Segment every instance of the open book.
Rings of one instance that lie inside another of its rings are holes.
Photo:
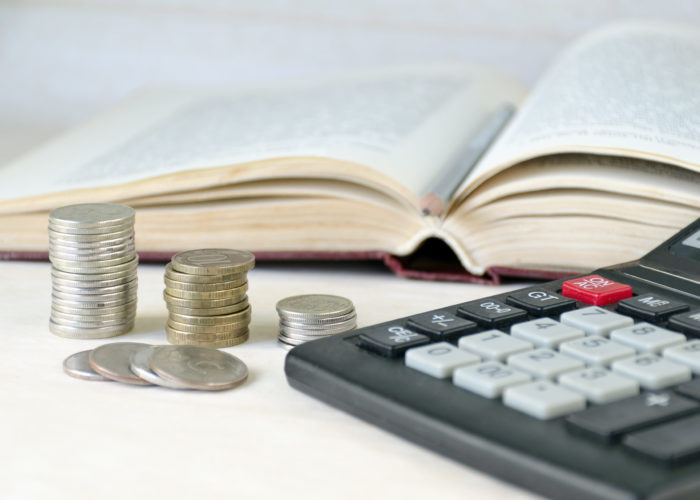
[[[141,93],[91,121],[0,169],[0,252],[9,258],[46,256],[48,210],[66,204],[104,201],[125,203],[137,208],[136,241],[141,257],[162,258],[187,248],[230,247],[252,250],[261,258],[384,258],[390,266],[413,276],[455,279],[575,272],[636,258],[700,215],[700,32],[675,26],[631,23],[592,33],[567,50],[530,93],[513,81],[483,69],[453,64],[391,69],[330,80],[279,87],[224,90],[158,89]],[[504,103],[514,103],[518,111],[470,173],[455,178],[455,192],[441,215],[423,215],[421,201],[440,173],[452,169],[474,136]]]

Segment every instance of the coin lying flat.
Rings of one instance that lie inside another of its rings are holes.
[[[151,370],[150,363],[150,358],[157,346],[144,346],[134,352],[130,359],[129,365],[132,372],[139,377],[152,384],[175,389],[187,389],[188,387],[171,380],[165,379]]]
[[[284,348],[290,348],[308,341],[353,330],[356,326],[356,315],[353,303],[346,298],[333,295],[310,294],[289,297],[281,300],[277,303],[276,308],[280,319],[278,341]]]
[[[255,261],[253,254],[246,251],[230,249],[197,249],[176,254],[172,260],[172,267],[176,272],[198,275],[215,275],[239,273],[246,272],[253,268]]]
[[[90,350],[86,350],[74,354],[66,358],[63,363],[64,372],[70,376],[84,380],[95,381],[111,381],[112,379],[105,377],[92,369],[89,363],[89,356]]]
[[[151,383],[144,380],[132,372],[130,366],[131,358],[138,350],[148,346],[148,344],[129,342],[118,342],[103,345],[91,351],[89,355],[89,362],[91,367],[97,372],[106,377],[120,382],[138,385],[152,385]]]
[[[213,390],[220,390],[232,388],[242,383],[247,379],[248,373],[247,365],[233,355],[212,348],[184,345],[174,345],[172,346],[160,346],[156,348],[150,358],[150,364],[153,371],[165,379],[179,383],[194,389]]]
[[[77,204],[65,206],[52,210],[49,215],[50,222],[63,226],[94,227],[117,225],[127,221],[133,221],[135,214],[133,208],[124,205],[107,203],[88,203],[84,204]]]

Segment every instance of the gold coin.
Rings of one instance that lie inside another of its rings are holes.
[[[191,283],[179,281],[169,278],[167,272],[164,277],[164,281],[167,288],[187,291],[200,292],[214,292],[234,289],[247,283],[247,276],[245,275],[236,279],[226,280],[216,283],[209,284],[199,283]]]
[[[213,308],[198,308],[182,307],[167,303],[165,304],[170,312],[183,315],[209,317],[225,315],[231,314],[242,310],[248,307],[248,300],[245,296],[241,302],[228,306]]]
[[[217,325],[194,325],[173,321],[171,317],[167,322],[167,326],[174,330],[183,333],[217,335],[230,335],[238,333],[242,330],[247,329],[250,322],[249,320],[245,320],[227,324]]]
[[[248,285],[247,282],[238,287],[226,290],[212,291],[208,292],[202,291],[197,291],[183,290],[175,288],[166,287],[165,292],[168,296],[184,299],[195,300],[210,300],[227,299],[243,295],[248,289]]]
[[[214,249],[198,249],[181,252],[173,256],[171,261],[173,269],[181,273],[200,275],[216,276],[224,274],[240,273],[248,271],[254,267],[255,259],[253,255],[249,252],[240,250],[216,248]]]
[[[251,314],[251,308],[248,304],[245,309],[230,314],[214,316],[207,316],[207,317],[192,315],[181,314],[170,312],[169,317],[172,321],[197,326],[214,326],[224,324],[232,323],[245,320],[250,320]]]
[[[246,297],[245,293],[235,296],[223,299],[196,300],[192,299],[185,299],[174,297],[164,291],[163,295],[165,300],[168,305],[173,305],[179,307],[202,309],[220,308],[236,304],[242,301],[242,299]]]
[[[173,335],[168,332],[166,335],[167,340],[172,344],[181,345],[191,345],[215,348],[223,348],[238,345],[248,340],[250,334],[245,334],[241,336],[223,340],[215,341],[200,341],[188,338],[185,338]]]
[[[199,275],[184,273],[177,271],[173,268],[172,263],[168,263],[165,267],[165,277],[177,282],[192,284],[219,284],[246,278],[246,272],[242,272],[228,273],[216,275]]]

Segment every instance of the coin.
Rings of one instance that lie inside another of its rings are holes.
[[[198,275],[217,275],[247,272],[254,267],[255,258],[250,252],[231,249],[198,249],[179,253],[173,256],[171,263],[174,270],[183,273]]]
[[[245,296],[245,292],[238,295],[223,299],[208,299],[204,300],[182,299],[172,296],[165,292],[164,293],[164,298],[167,304],[179,307],[183,307],[195,309],[200,309],[207,308],[205,309],[222,308],[236,304],[242,301]]]
[[[101,203],[88,203],[84,204],[77,204],[59,207],[51,211],[49,215],[49,220],[54,223],[66,226],[89,227],[95,227],[115,225],[125,221],[133,221],[135,216],[135,211],[130,207],[121,204]]]
[[[57,311],[62,313],[89,316],[96,316],[116,314],[125,314],[136,309],[137,300],[113,307],[91,308],[82,308],[80,303],[71,303],[68,305],[57,304],[54,300],[51,305],[52,311]]]
[[[171,344],[180,345],[185,345],[198,346],[216,349],[232,347],[246,342],[249,338],[248,332],[241,336],[233,337],[229,339],[212,341],[213,340],[201,341],[188,337],[182,337],[175,335],[170,332],[167,332],[166,338]]]
[[[134,324],[132,320],[122,325],[93,328],[79,328],[61,325],[49,320],[49,328],[52,333],[65,338],[84,339],[95,339],[112,337],[126,333],[132,329]]]
[[[165,379],[151,370],[150,363],[150,358],[157,346],[144,346],[133,353],[129,362],[129,367],[132,372],[143,380],[152,384],[175,389],[187,389],[188,387],[171,380]]]
[[[200,316],[207,317],[231,314],[242,310],[249,306],[247,296],[238,303],[223,307],[211,308],[197,308],[181,307],[170,304],[166,304],[167,308],[171,313],[175,313],[183,315]]]
[[[241,384],[247,379],[248,373],[247,366],[238,358],[225,352],[210,348],[193,346],[159,346],[154,351],[150,359],[151,367],[155,373],[166,379],[180,383],[194,389],[216,390],[229,389]]]
[[[289,318],[312,318],[317,319],[341,316],[350,313],[354,308],[352,302],[346,298],[332,295],[312,294],[289,297],[281,300],[277,303],[276,308],[280,315]]]
[[[192,284],[218,284],[241,279],[245,280],[246,272],[239,272],[216,275],[199,275],[183,273],[175,270],[172,266],[172,262],[165,265],[165,277],[177,282]]]
[[[251,315],[251,309],[249,305],[241,311],[229,314],[216,316],[199,316],[179,314],[170,312],[169,317],[171,321],[192,325],[208,326],[206,325],[214,326],[222,324],[226,324],[236,322],[240,320],[249,320]]]
[[[242,296],[248,289],[247,283],[245,283],[238,287],[225,290],[213,291],[206,292],[202,291],[198,291],[182,290],[168,287],[165,291],[168,296],[177,298],[193,300],[208,300],[225,299]]]
[[[71,246],[75,246],[75,244],[92,243],[125,239],[129,238],[133,236],[133,228],[129,228],[114,232],[103,234],[70,234],[57,232],[49,228],[49,237],[60,242],[65,245]]]
[[[214,325],[193,325],[185,323],[176,322],[170,317],[166,325],[173,329],[182,332],[204,334],[228,334],[239,331],[242,329],[247,329],[249,322],[249,318],[245,318],[239,321],[226,324]]]
[[[94,381],[111,381],[111,379],[107,378],[93,370],[89,363],[89,356],[90,350],[86,350],[74,354],[66,358],[63,363],[63,369],[65,373],[73,377],[85,380]]]
[[[135,375],[130,368],[130,362],[132,355],[140,349],[148,346],[147,344],[128,342],[118,342],[103,345],[96,348],[90,352],[89,357],[90,366],[97,372],[108,378],[122,382],[137,385],[151,385],[150,383]]]
[[[247,278],[244,274],[242,278],[223,280],[216,283],[207,284],[201,283],[190,283],[176,280],[169,278],[167,272],[164,278],[165,286],[171,291],[175,289],[180,290],[198,292],[211,292],[229,290],[236,288],[247,283]]]

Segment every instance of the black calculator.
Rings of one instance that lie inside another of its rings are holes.
[[[293,387],[414,442],[497,477],[546,496],[558,498],[700,498],[700,218],[638,261],[597,270],[587,275],[551,282],[406,317],[299,345],[289,352],[285,365],[286,376]]]

